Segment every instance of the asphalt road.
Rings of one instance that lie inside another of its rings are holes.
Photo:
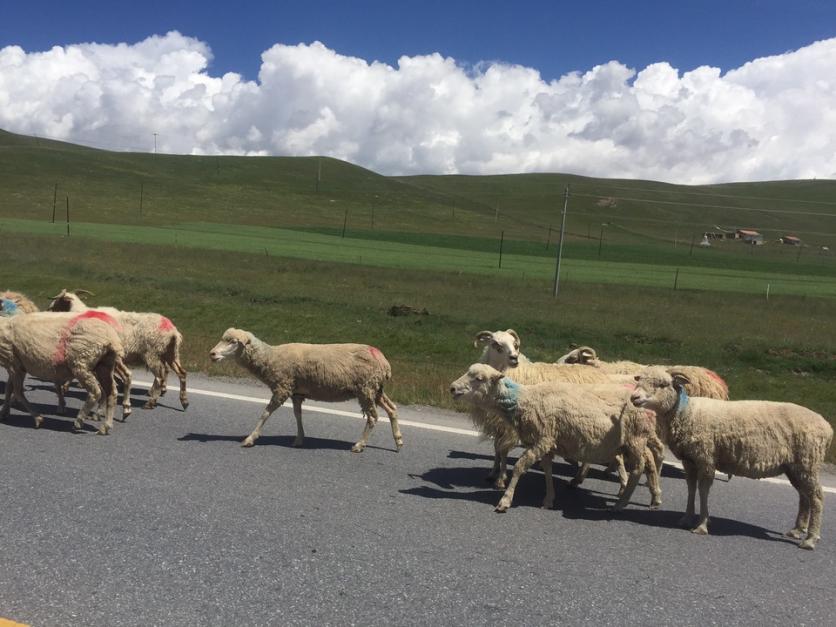
[[[570,467],[556,463],[557,509],[542,511],[543,478],[533,470],[520,483],[513,508],[503,515],[492,511],[500,496],[482,480],[490,467],[492,446],[467,432],[472,428],[461,416],[423,408],[401,408],[405,448],[396,454],[388,424],[382,420],[362,455],[348,452],[363,428],[360,419],[306,410],[305,448],[292,448],[295,426],[290,408],[273,414],[255,448],[241,449],[239,442],[253,427],[262,406],[249,401],[192,393],[192,405],[182,413],[172,387],[157,410],[136,412],[108,436],[71,433],[71,419],[54,416],[52,394],[39,382],[29,379],[30,396],[48,415],[40,431],[16,408],[0,430],[0,616],[33,625],[365,625],[602,623],[812,625],[834,623],[836,560],[836,494],[826,493],[823,537],[814,553],[802,550],[781,535],[793,524],[798,498],[789,486],[736,478],[716,481],[711,494],[711,536],[698,537],[676,527],[685,503],[685,482],[677,468],[664,467],[662,510],[648,511],[648,491],[640,485],[627,511],[607,512],[618,484],[595,470],[581,489],[567,490]],[[191,388],[266,399],[264,387],[192,377]],[[307,403],[316,406],[356,411],[356,407]],[[68,399],[73,411],[80,406],[79,393]]]

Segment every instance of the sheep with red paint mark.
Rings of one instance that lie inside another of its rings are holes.
[[[124,349],[117,331],[119,323],[107,314],[96,312],[58,314],[34,313],[0,320],[0,365],[6,368],[9,375],[6,385],[4,404],[0,410],[0,419],[5,419],[9,414],[12,395],[17,399],[34,418],[36,429],[44,420],[29,404],[23,392],[23,383],[27,373],[59,386],[75,378],[89,394],[77,416],[75,427],[80,430],[84,421],[91,418],[93,409],[100,405],[104,405],[104,420],[98,432],[106,435],[112,428],[116,397],[114,374],[117,362],[124,356]]]
[[[120,334],[126,353],[125,363],[129,366],[146,366],[154,377],[154,382],[149,392],[149,398],[143,408],[150,409],[156,406],[160,396],[166,392],[166,381],[169,369],[174,371],[180,382],[180,402],[185,410],[189,404],[186,386],[187,373],[180,363],[180,349],[183,337],[169,318],[156,313],[146,313],[122,311],[111,307],[99,307],[92,310],[106,312],[118,321],[122,327]],[[52,311],[73,311],[78,312],[91,310],[81,299],[77,294],[64,289],[54,297],[48,309]],[[130,380],[126,380],[123,400],[125,416],[130,413]]]
[[[496,508],[499,513],[510,508],[518,479],[535,463],[541,460],[546,480],[546,494],[542,507],[551,508],[554,501],[554,488],[551,472],[552,456],[557,455],[595,463],[605,463],[621,454],[629,471],[629,480],[619,493],[616,510],[626,506],[644,469],[647,441],[655,432],[655,420],[630,404],[631,391],[619,384],[590,385],[565,383],[545,383],[523,385],[511,379],[512,372],[502,373],[486,363],[472,364],[466,373],[452,383],[450,389],[452,396],[497,417],[512,426],[526,450],[515,464],[510,482]],[[659,491],[657,474],[651,470],[648,474],[648,484],[653,497],[651,508],[656,507]]]
[[[220,341],[210,352],[210,357],[215,363],[227,358],[232,359],[270,388],[272,395],[255,428],[241,444],[245,447],[253,446],[269,416],[290,397],[298,429],[293,446],[301,447],[304,441],[301,408],[304,400],[338,402],[356,398],[366,419],[366,423],[361,439],[354,444],[351,450],[360,453],[366,448],[369,435],[378,420],[377,406],[382,407],[389,416],[393,437],[398,451],[404,445],[398,423],[397,408],[384,392],[384,384],[391,379],[391,366],[379,348],[363,344],[316,344],[296,343],[269,345],[249,332],[231,327],[225,331]]]
[[[544,383],[602,384],[618,383],[633,386],[631,377],[624,375],[614,375],[577,365],[556,364],[547,362],[532,362],[520,352],[521,341],[517,332],[510,328],[505,331],[481,331],[475,337],[474,346],[485,345],[479,360],[525,385]],[[504,489],[506,484],[506,466],[507,455],[519,443],[519,437],[510,424],[499,416],[485,411],[478,405],[471,405],[470,418],[482,432],[493,439],[495,448],[494,465],[488,477],[497,489]],[[645,454],[645,467],[659,474],[665,449],[658,437],[650,436],[648,443],[648,449]],[[622,458],[617,456],[613,461],[617,469],[622,490],[627,485],[628,477]],[[580,485],[588,474],[589,464],[580,467],[571,484],[575,486]],[[652,495],[654,508],[661,504],[661,493],[657,492]]]
[[[689,382],[685,388],[689,396],[711,398],[722,400],[729,400],[729,392],[727,384],[719,374],[707,368],[697,366],[678,365],[674,366],[665,366],[687,375]],[[634,376],[650,366],[627,360],[608,362],[599,359],[595,350],[587,346],[582,346],[560,357],[556,363],[563,364],[576,364],[590,366],[606,374],[613,374]]]

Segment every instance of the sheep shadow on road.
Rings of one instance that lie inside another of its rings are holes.
[[[617,498],[618,485],[615,476],[592,468],[586,483],[576,488],[570,487],[567,480],[555,478],[556,499],[554,509],[565,518],[592,521],[624,521],[650,527],[678,529],[683,512],[665,509],[649,510],[649,496],[644,485],[639,485],[626,509],[617,511],[611,509]],[[501,497],[502,492],[488,487],[485,479],[490,465],[466,467],[438,467],[410,477],[426,482],[424,485],[402,490],[401,493],[433,499],[465,500],[495,506]],[[779,532],[736,520],[712,516],[710,522],[710,534],[717,536],[744,536],[761,540],[798,543]],[[513,508],[540,507],[545,493],[543,473],[530,471],[520,479],[515,493]],[[556,461],[553,468],[555,475],[574,476],[574,466]],[[473,455],[452,450],[448,457],[455,459],[479,459],[492,460],[492,456]],[[595,479],[606,481],[613,486],[612,492],[601,492],[593,488]],[[674,467],[664,466],[663,477],[683,477],[682,471]]]
[[[293,447],[295,436],[290,435],[268,436],[261,435],[255,443],[255,447],[265,446],[276,446],[289,448],[340,450],[349,451],[354,443],[345,441],[305,436],[303,447]],[[234,442],[240,444],[245,439],[247,435],[231,435],[196,433],[188,433],[178,439],[179,441],[204,443],[215,442]],[[391,450],[369,444],[366,449]]]

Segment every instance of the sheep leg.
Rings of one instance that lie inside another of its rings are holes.
[[[252,447],[257,439],[260,437],[262,428],[272,413],[284,403],[287,398],[288,394],[281,394],[274,391],[272,397],[263,411],[255,428],[252,432],[242,443],[242,447]]]
[[[25,372],[14,372],[11,382],[13,387],[13,395],[21,404],[24,408],[33,417],[35,429],[39,428],[42,424],[44,419],[36,412],[34,410],[25,397],[23,388],[23,384],[25,376]]]
[[[661,479],[661,475],[664,459],[664,445],[660,439],[654,433],[648,440],[647,447],[652,454],[657,472],[658,479]]]
[[[396,447],[399,452],[403,445],[403,438],[399,428],[397,411],[397,407],[385,393],[381,390],[376,400],[377,404],[381,406],[386,412],[389,418],[392,432]]]
[[[708,495],[714,479],[714,468],[708,468],[705,475],[699,475],[698,484],[700,500],[700,516],[697,527],[691,530],[694,534],[704,535],[708,534],[708,521],[709,517],[708,502]]]
[[[651,510],[658,509],[661,505],[661,491],[659,479],[659,472],[656,465],[656,458],[653,452],[649,447],[645,447],[643,454],[645,469],[645,474],[647,485],[651,495],[651,502],[649,506]]]
[[[174,359],[170,365],[179,379],[180,385],[179,399],[184,410],[188,408],[189,404],[189,401],[187,393],[187,374],[185,370],[181,365],[178,359]]]
[[[149,399],[143,406],[144,409],[153,409],[157,405],[165,379],[166,372],[165,365],[158,355],[152,353],[145,356],[145,365],[152,374],[154,379],[151,389],[149,391]]]
[[[507,484],[507,455],[508,451],[504,449],[503,443],[498,438],[494,438],[493,442],[495,451],[493,467],[491,471],[486,477],[486,481],[492,482],[495,489],[504,490]]]
[[[361,452],[365,449],[370,434],[379,419],[375,405],[374,400],[367,398],[361,397],[357,399],[360,401],[362,411],[366,418],[366,422],[363,433],[360,439],[352,446],[351,451],[357,453]]]
[[[799,497],[799,506],[796,521],[794,528],[787,532],[786,535],[791,538],[800,539],[807,533],[810,515],[810,500],[806,491],[800,479],[798,471],[794,469],[785,468],[785,473],[792,486],[798,491]]]
[[[123,388],[123,403],[122,422],[132,413],[131,402],[132,373],[127,367],[121,359],[117,359],[114,370],[115,374],[122,380]]]
[[[624,493],[629,481],[629,476],[625,466],[623,454],[617,454],[614,459],[616,470],[619,480],[620,487],[618,495],[620,498]]]
[[[55,390],[58,400],[57,415],[64,415],[66,410],[65,389],[65,383],[55,383]]]
[[[807,499],[809,510],[809,523],[807,536],[799,545],[800,548],[812,550],[820,538],[821,521],[823,506],[823,492],[819,481],[817,469],[808,475],[805,473],[801,475],[801,488]]]
[[[683,459],[682,461],[686,476],[686,480],[688,492],[686,512],[680,519],[678,523],[680,527],[688,529],[695,514],[695,500],[697,485],[697,474],[696,467],[690,462]]]
[[[540,459],[553,448],[554,443],[550,441],[541,441],[530,448],[526,449],[515,464],[513,470],[511,478],[505,492],[494,510],[500,513],[506,512],[511,505],[517,483],[521,477],[534,463]]]
[[[591,466],[589,463],[582,463],[578,468],[576,474],[570,482],[569,485],[570,488],[574,488],[580,485],[585,479]]]
[[[78,413],[73,427],[77,430],[82,429],[84,420],[89,419],[92,411],[99,403],[102,397],[102,391],[98,381],[91,371],[78,371],[73,373],[75,377],[88,394],[84,404]]]
[[[546,493],[542,505],[542,509],[552,509],[554,505],[555,495],[554,483],[553,479],[552,470],[553,453],[550,452],[544,455],[541,461],[541,466],[544,473]]]
[[[304,400],[304,397],[293,395],[292,398],[293,410],[297,426],[297,434],[293,444],[294,447],[302,447],[304,442],[304,432],[302,420],[302,404]]]
[[[109,367],[105,364],[100,364],[96,369],[96,377],[102,391],[102,401],[105,406],[105,415],[98,431],[99,435],[107,435],[112,428],[116,401],[116,386],[113,374],[113,367]]]
[[[7,379],[4,391],[4,402],[2,408],[0,411],[0,421],[5,420],[8,416],[10,411],[12,391],[13,389],[13,381],[12,381],[14,374],[9,370],[7,370]]]
[[[623,459],[622,463],[629,464],[630,469],[625,487],[620,491],[618,500],[613,506],[612,510],[621,510],[627,505],[638,483],[642,473],[644,472],[645,463],[643,453],[630,450],[622,454]]]

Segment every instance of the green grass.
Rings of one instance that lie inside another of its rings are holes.
[[[343,237],[325,233],[252,226],[224,225],[208,223],[183,223],[168,227],[90,223],[73,223],[70,237],[82,236],[112,242],[165,244],[184,247],[242,252],[254,252],[258,254],[394,268],[447,272],[486,274],[509,281],[524,278],[550,279],[555,275],[555,260],[544,255],[503,253],[501,269],[498,251],[484,252],[474,248],[464,249],[428,245],[432,238],[412,238],[425,244],[406,243],[384,239],[364,239],[355,235]],[[563,281],[657,287],[682,290],[705,290],[751,294],[766,298],[767,287],[771,296],[786,295],[836,297],[836,277],[816,273],[808,275],[693,265],[693,257],[682,257],[679,265],[586,259],[579,255],[574,258],[567,256],[561,271]],[[0,217],[0,230],[5,232],[47,234],[57,237],[65,237],[66,225]],[[698,260],[707,252],[700,250]]]
[[[0,282],[5,287],[24,289],[41,306],[62,287],[89,289],[96,293],[93,304],[113,304],[126,309],[155,310],[170,316],[185,334],[184,357],[188,369],[220,374],[243,374],[233,367],[211,365],[206,353],[229,325],[247,328],[270,343],[358,341],[380,346],[393,365],[392,397],[398,402],[452,406],[446,388],[478,355],[471,338],[480,330],[514,327],[522,336],[524,352],[534,359],[552,360],[574,344],[592,344],[604,358],[627,358],[650,363],[693,363],[713,368],[727,379],[734,398],[761,398],[800,402],[833,420],[836,415],[836,397],[832,391],[836,370],[836,300],[779,296],[754,303],[750,295],[733,293],[708,295],[700,292],[567,282],[558,300],[550,297],[550,281],[532,277],[499,283],[493,275],[391,268],[162,245],[106,242],[86,239],[21,235],[5,239],[0,254]],[[386,312],[393,303],[427,308],[431,315],[391,318]]]

